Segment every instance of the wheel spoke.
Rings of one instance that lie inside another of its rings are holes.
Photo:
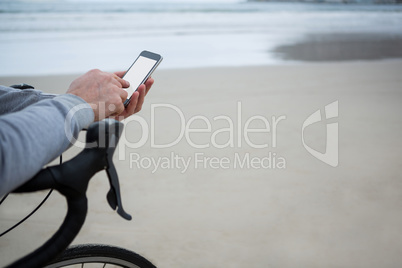
[[[90,244],[86,245],[79,245],[73,246],[65,251],[60,257],[60,260],[56,260],[46,268],[67,267],[73,265],[77,265],[82,268],[87,267],[94,267],[93,265],[97,265],[96,267],[119,267],[142,268],[156,268],[154,265],[144,258],[134,252],[121,248],[113,246]]]

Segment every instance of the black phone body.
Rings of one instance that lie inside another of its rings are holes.
[[[128,97],[123,106],[127,106],[130,102],[132,94],[137,90],[140,85],[145,83],[147,79],[151,76],[154,71],[158,66],[163,59],[161,55],[152,52],[146,51],[142,51],[135,61],[129,68],[122,78],[126,80],[130,83],[130,87],[125,89],[128,93]]]

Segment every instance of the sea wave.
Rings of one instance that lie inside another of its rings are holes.
[[[248,13],[271,12],[277,12],[283,10],[298,12],[304,12],[313,10],[326,11],[338,11],[347,10],[356,12],[361,11],[383,11],[402,12],[402,5],[382,4],[358,3],[354,3],[346,5],[335,3],[322,3],[320,4],[300,1],[295,3],[285,2],[262,2],[212,3],[176,3],[162,2],[158,3],[140,2],[121,2],[117,1],[111,2],[99,1],[101,2],[91,1],[55,1],[33,2],[4,0],[0,2],[0,13],[75,13]]]
[[[275,47],[301,41],[307,34],[334,33],[387,33],[398,36],[402,34],[402,6],[389,5],[361,5],[266,3],[217,3],[191,4],[165,3],[158,5],[146,3],[116,3],[106,2],[96,3],[87,1],[77,2],[66,1],[26,2],[0,0],[0,60],[7,63],[0,67],[0,74],[7,75],[21,74],[66,73],[82,72],[91,68],[99,68],[107,70],[119,69],[126,64],[131,64],[132,58],[143,49],[159,52],[165,56],[162,68],[179,68],[209,66],[235,66],[276,63],[278,59],[271,52]],[[26,64],[20,65],[22,59]]]

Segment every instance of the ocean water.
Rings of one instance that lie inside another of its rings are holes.
[[[128,1],[39,1],[16,1],[0,0],[0,76],[81,73],[93,68],[110,71],[127,69],[142,50],[150,50],[161,54],[164,58],[160,68],[184,68],[218,66],[233,66],[279,64],[287,64],[272,51],[276,46],[298,42],[308,34],[333,33],[385,33],[402,35],[402,5],[360,5],[289,3],[256,3],[231,1],[221,2],[171,2],[166,0],[162,2]]]

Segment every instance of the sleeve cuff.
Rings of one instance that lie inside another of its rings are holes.
[[[75,95],[71,94],[62,94],[64,95],[59,95],[54,97],[53,99],[59,102],[65,106],[69,111],[74,118],[80,129],[87,128],[93,121],[94,123],[94,114],[93,110],[89,104],[81,98]]]

